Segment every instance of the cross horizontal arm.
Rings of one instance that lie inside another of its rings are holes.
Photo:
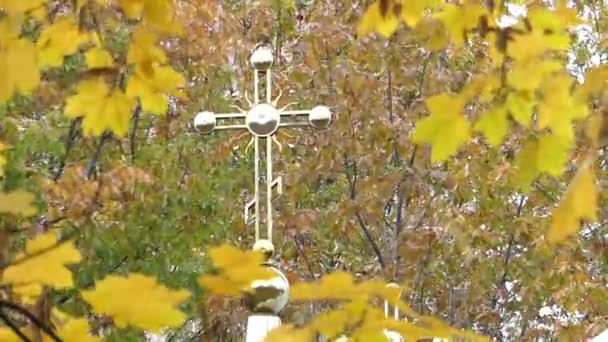
[[[279,124],[279,127],[311,127],[310,123],[308,122],[285,122]]]
[[[223,113],[219,114],[215,114],[215,118],[218,119],[227,119],[244,118],[246,117],[246,113]]]
[[[291,110],[287,111],[283,111],[279,114],[282,116],[300,116],[309,115],[311,111],[312,110]]]
[[[233,125],[229,125],[217,126],[213,129],[216,130],[234,130],[247,129],[247,126],[244,124],[235,124]]]

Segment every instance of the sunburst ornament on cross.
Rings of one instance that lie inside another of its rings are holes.
[[[275,136],[280,129],[290,127],[312,127],[318,129],[327,128],[331,122],[332,114],[329,107],[320,105],[308,110],[287,110],[296,103],[290,103],[280,108],[278,104],[281,97],[281,90],[276,98],[272,100],[272,78],[273,52],[270,45],[257,45],[250,58],[250,62],[254,73],[254,94],[253,102],[245,91],[245,98],[249,106],[248,111],[233,105],[240,112],[217,114],[207,111],[199,112],[194,119],[194,127],[197,131],[207,134],[217,130],[246,130],[253,136],[246,149],[247,152],[252,144],[254,148],[254,198],[245,205],[244,214],[245,222],[255,226],[255,240],[254,249],[263,250],[268,258],[274,253],[273,236],[273,200],[282,194],[282,177],[273,178],[272,161],[272,152],[273,144],[282,148]],[[246,342],[261,342],[270,330],[281,324],[278,315],[288,302],[289,284],[284,274],[277,268],[267,265],[277,276],[272,279],[254,282],[246,295],[246,303],[254,313],[248,318]],[[265,177],[260,177],[260,140],[265,140],[266,145],[265,156]],[[260,91],[261,75],[265,76],[265,97],[261,98]],[[263,221],[261,205],[265,205],[265,218]],[[261,192],[262,182],[266,187],[266,191]],[[218,124],[225,121],[229,123]]]

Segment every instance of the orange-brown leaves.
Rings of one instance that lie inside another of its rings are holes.
[[[98,179],[87,179],[86,170],[81,167],[67,167],[59,182],[46,181],[44,185],[47,192],[47,199],[49,203],[49,210],[52,216],[57,217],[66,216],[74,218],[81,218],[86,217],[99,209],[98,204],[107,201],[120,205],[126,203],[130,200],[134,200],[136,184],[150,184],[152,180],[151,176],[141,169],[129,166],[121,165],[103,174]]]

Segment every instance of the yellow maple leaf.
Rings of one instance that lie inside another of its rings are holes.
[[[316,336],[315,332],[311,329],[298,329],[295,325],[291,324],[285,324],[270,331],[266,337],[265,336],[264,342],[283,342],[287,341],[292,342],[308,342],[314,339]]]
[[[15,334],[10,328],[0,328],[0,341],[7,342],[22,342],[22,339]]]
[[[0,0],[0,8],[4,10],[9,13],[21,13],[33,10],[37,8],[42,7],[47,0]]]
[[[5,168],[7,161],[6,157],[4,154],[0,154],[0,177],[3,177],[5,172]],[[0,153],[4,152],[8,147],[8,146],[1,142],[0,143]]]
[[[185,86],[185,80],[182,74],[177,72],[169,66],[157,66],[157,65],[145,67],[138,65],[135,72],[128,81],[126,92],[127,96],[140,99],[143,110],[158,115],[164,115],[168,109],[168,95],[179,96],[178,88]]]
[[[469,100],[475,96],[478,96],[479,101],[486,103],[491,101],[495,98],[495,94],[501,87],[501,80],[499,75],[493,74],[488,75],[484,75],[477,78],[468,83],[461,92],[462,96],[466,99]]]
[[[119,4],[124,13],[127,18],[132,19],[138,19],[141,15],[141,13],[143,9],[144,4],[144,0],[119,0]]]
[[[507,75],[507,83],[518,90],[528,91],[532,91],[538,88],[545,79],[552,74],[563,69],[563,65],[561,63],[554,60],[540,61],[536,59],[530,59],[526,60],[515,62]]]
[[[166,63],[167,59],[165,52],[158,46],[158,37],[151,32],[142,28],[138,28],[132,35],[129,46],[129,49],[127,55],[127,63],[143,65],[147,64],[151,65],[155,63]]]
[[[529,91],[515,91],[508,94],[504,104],[504,108],[510,113],[514,120],[523,126],[527,128],[531,128],[533,110],[536,103],[533,94]]]
[[[73,286],[72,274],[70,270],[65,267],[66,264],[73,264],[81,261],[81,256],[74,246],[73,241],[58,243],[55,232],[50,232],[38,235],[26,242],[25,252],[17,255],[12,265],[5,269],[3,274],[2,283],[16,285],[43,285],[50,286],[54,288],[65,288]]]
[[[411,139],[415,144],[426,143],[432,145],[431,161],[434,163],[445,160],[458,151],[458,149],[470,139],[470,129],[468,121],[462,112],[464,105],[464,101],[462,97],[443,94],[431,98],[426,101],[431,115],[418,121]]]
[[[124,328],[132,326],[148,330],[152,332],[158,332],[167,327],[176,327],[183,323],[186,315],[174,307],[188,299],[190,295],[186,290],[171,290],[159,284],[155,278],[141,274],[131,273],[127,277],[115,276],[109,276],[102,280],[97,282],[94,289],[81,292],[83,299],[92,305],[95,312],[111,316],[117,326]]]
[[[583,22],[577,14],[576,8],[570,8],[563,6],[557,6],[557,10],[551,10],[544,7],[533,7],[528,10],[527,17],[533,30],[544,32],[556,32],[560,33],[566,30],[570,26],[579,24]]]
[[[549,50],[555,50],[564,51],[568,49],[570,41],[568,36],[565,34],[557,34],[545,35],[542,30],[538,31],[535,30],[529,33],[516,36],[512,42],[509,42],[508,53],[514,60],[519,62],[523,61],[527,61],[541,57]]]
[[[64,110],[64,114],[71,118],[84,117],[82,124],[83,134],[99,136],[107,130],[111,131],[117,136],[122,137],[127,133],[131,116],[131,112],[134,105],[133,99],[116,89],[112,90],[102,78],[91,80],[85,80],[80,82],[77,88],[77,93],[67,98]]]
[[[584,83],[576,89],[576,94],[578,98],[584,101],[591,95],[596,95],[601,92],[605,90],[608,85],[608,65],[601,65],[589,69],[585,74],[584,79]]]
[[[433,9],[434,8],[441,4],[441,1],[431,0],[421,0],[417,1],[401,1],[401,17],[404,22],[409,26],[413,28],[417,25],[420,20],[424,15],[425,10],[429,8]]]
[[[27,217],[32,216],[36,214],[37,210],[33,203],[35,200],[34,194],[24,191],[19,190],[8,193],[0,193],[0,213],[7,213],[26,216]]]
[[[592,158],[589,158],[584,161],[568,188],[558,208],[554,210],[551,221],[551,224],[546,236],[548,243],[557,243],[564,240],[578,231],[582,220],[593,222],[597,220],[597,206],[598,196],[595,184],[595,179],[592,167]]]
[[[576,98],[570,95],[570,90],[573,80],[567,75],[561,74],[553,77],[545,82],[542,87],[543,99],[539,104],[538,113],[538,129],[550,128],[553,133],[567,139],[574,139],[574,133],[573,120],[585,118],[588,114],[587,104],[583,102],[579,102]]]
[[[388,9],[386,13],[382,13],[380,5],[380,0],[377,0],[369,6],[360,21],[357,29],[358,35],[363,36],[376,31],[386,38],[392,36],[399,26],[399,18],[392,7],[396,4],[392,1],[388,1]]]
[[[204,275],[199,278],[199,283],[213,293],[220,295],[236,295],[241,294],[248,289],[253,281],[272,278],[277,275],[262,265],[265,260],[263,253],[256,251],[242,251],[233,246],[227,245],[221,245],[221,246],[210,248],[208,253],[213,263],[221,272],[219,275]]]
[[[101,341],[101,338],[90,335],[90,330],[87,318],[72,318],[70,317],[68,321],[62,324],[62,326],[58,329],[57,334],[62,340],[67,341],[90,342],[96,342]],[[48,341],[52,341],[50,337]]]
[[[39,85],[40,79],[36,49],[33,43],[25,39],[19,37],[20,29],[22,21],[22,17],[17,15],[10,15],[0,20],[0,62],[0,102],[1,105],[17,93],[28,95]]]
[[[418,22],[414,29],[417,36],[420,40],[425,41],[425,46],[432,50],[437,51],[445,48],[449,43],[449,36],[447,32],[444,27],[443,23],[437,19],[432,17],[423,17]]]
[[[170,34],[180,34],[183,32],[181,27],[175,19],[174,16],[173,0],[119,0],[119,4],[125,15],[126,16],[131,19],[143,19],[144,23],[149,26],[160,32]]]
[[[143,11],[144,22],[162,33],[180,35],[183,33],[183,29],[175,19],[174,15],[175,11],[173,5],[173,0],[145,0]]]
[[[475,130],[482,132],[489,144],[496,146],[501,145],[509,130],[509,122],[506,110],[501,107],[495,107],[486,112],[475,124]]]
[[[114,62],[112,56],[107,50],[100,47],[95,47],[85,52],[85,58],[87,66],[90,69],[108,68],[113,66]]]
[[[514,181],[519,190],[525,193],[530,192],[530,185],[540,174],[545,173],[556,177],[562,174],[569,159],[570,152],[573,142],[556,135],[544,135],[537,139],[531,139],[524,144],[524,146],[516,158],[514,168],[516,172]]]
[[[447,4],[444,5],[444,10],[436,16],[444,23],[444,24],[447,31],[449,32],[452,39],[456,46],[462,46],[465,41],[465,34],[470,30],[478,26],[479,17],[487,14],[486,9],[480,5],[475,3],[466,3],[463,5]]]
[[[63,65],[64,57],[76,53],[80,46],[88,42],[91,38],[88,33],[80,32],[77,21],[72,17],[63,17],[54,22],[53,24],[45,28],[40,35],[37,44],[39,59],[39,64],[43,67],[57,67]]]

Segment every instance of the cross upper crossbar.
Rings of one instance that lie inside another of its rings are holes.
[[[253,143],[254,149],[254,171],[255,183],[254,198],[245,205],[244,214],[246,224],[253,224],[255,228],[255,239],[256,243],[261,240],[260,200],[262,195],[260,191],[262,180],[260,176],[260,139],[266,140],[265,162],[266,166],[266,189],[264,193],[266,204],[266,239],[272,244],[273,212],[273,195],[280,196],[283,190],[283,185],[281,177],[273,178],[272,171],[272,148],[273,142],[278,144],[275,135],[279,128],[310,127],[320,129],[328,127],[331,121],[332,114],[329,108],[321,105],[308,110],[287,110],[291,103],[279,109],[277,106],[281,93],[273,101],[272,96],[272,80],[271,67],[273,63],[273,56],[272,49],[267,46],[260,46],[251,55],[250,62],[254,70],[254,98],[252,103],[245,92],[246,99],[250,107],[247,111],[235,106],[240,112],[216,114],[208,111],[199,112],[194,119],[194,126],[197,131],[207,134],[217,130],[248,130],[253,137],[248,147]],[[265,99],[262,103],[260,96],[260,74],[265,74],[265,85],[266,93]],[[241,122],[221,124],[225,121],[235,121],[237,120]],[[305,117],[309,118],[306,122],[300,119]]]

